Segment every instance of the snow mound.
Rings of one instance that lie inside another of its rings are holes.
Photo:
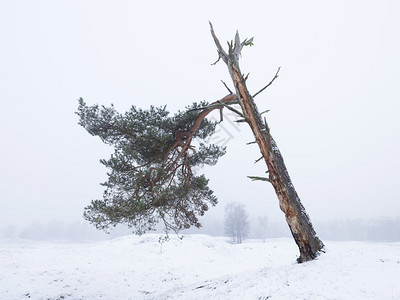
[[[264,243],[260,241],[249,241],[240,245],[230,244],[226,238],[219,238],[203,235],[171,236],[168,242],[155,233],[141,236],[127,236],[108,241],[85,244],[72,244],[43,242],[13,241],[4,242],[0,246],[0,299],[182,299],[400,299],[400,287],[397,282],[400,277],[400,243],[390,243],[386,244],[345,242],[325,242],[328,251],[316,260],[299,265],[295,263],[298,252],[293,241],[289,239],[270,239]]]

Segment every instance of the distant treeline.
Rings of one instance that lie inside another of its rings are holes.
[[[125,226],[119,226],[110,230],[109,234],[96,230],[94,227],[83,221],[79,222],[66,223],[61,221],[53,221],[49,222],[35,222],[23,228],[11,225],[0,228],[0,239],[16,239],[14,238],[37,240],[54,240],[78,242],[92,241],[110,239],[121,236],[131,234],[131,230]],[[390,218],[386,217],[382,217],[377,219],[342,220],[316,221],[314,225],[318,235],[324,240],[361,241],[400,242],[400,217]],[[291,237],[290,232],[285,222],[270,222],[266,216],[253,219],[251,223],[249,238],[263,239],[285,237]],[[200,233],[215,236],[224,236],[224,230],[223,219],[204,218],[200,229],[194,228],[183,231],[182,234]],[[155,232],[162,234],[164,232],[160,229]]]
[[[11,225],[0,229],[0,238],[7,239],[16,239],[14,238],[27,239],[41,241],[56,240],[65,241],[80,242],[100,240],[108,238],[106,234],[97,230],[85,222],[79,222],[65,223],[61,221],[53,221],[49,222],[34,222],[23,228],[18,228],[17,226]]]
[[[400,242],[400,217],[391,218],[387,217],[382,217],[375,219],[347,219],[323,221],[315,221],[314,226],[319,237],[324,240],[351,241],[371,241],[394,242]],[[249,238],[254,238],[263,239],[285,237],[291,237],[290,231],[283,219],[281,222],[273,221],[268,221],[268,217],[265,216],[252,219]],[[223,235],[223,222],[212,219],[203,221],[203,228],[197,229],[191,229],[187,232],[193,233],[197,232],[212,235]]]
[[[316,223],[316,228],[319,235],[323,238],[329,240],[338,240],[347,241],[351,240],[358,241],[371,241],[394,242],[400,242],[400,217],[393,218],[381,217],[382,218],[371,220],[365,220],[361,219],[357,220],[334,220]]]

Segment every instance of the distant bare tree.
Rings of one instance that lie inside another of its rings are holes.
[[[235,203],[229,203],[225,208],[225,221],[224,219],[225,233],[231,237],[233,242],[238,244],[242,243],[244,239],[248,236],[249,228],[248,215],[243,204]]]

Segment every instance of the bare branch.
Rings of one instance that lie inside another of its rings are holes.
[[[254,37],[253,37],[249,39],[246,38],[242,43],[241,45],[242,49],[244,46],[252,46],[254,45],[253,40],[254,42]]]
[[[217,61],[216,61],[210,65],[216,65],[219,61],[221,58],[221,57],[219,54]],[[218,53],[219,53],[219,52],[218,51]]]
[[[242,113],[228,105],[228,104],[222,102],[218,100],[217,102],[219,103],[228,109],[234,112],[239,115],[243,118],[245,119],[244,115]]]
[[[217,100],[216,102],[212,103],[209,105],[201,107],[191,109],[185,112],[187,113],[195,111],[197,111],[209,109],[219,109],[225,105],[239,104],[238,100],[231,100],[224,102],[221,101],[222,100]],[[236,95],[232,94],[227,95],[224,99],[228,96],[233,95],[236,97]],[[223,102],[222,103],[218,102],[219,101]]]
[[[230,94],[234,94],[233,93],[229,88],[225,82],[221,80],[221,81],[225,87],[229,92]]]
[[[240,120],[236,120],[233,122],[240,123],[248,122],[247,119],[238,119]]]
[[[271,81],[264,87],[259,91],[252,96],[254,98],[259,94],[265,90],[267,88],[279,77],[278,74],[280,70],[280,67],[279,67],[275,75]]]
[[[255,163],[256,163],[263,159],[265,157],[261,156],[260,158],[255,161]]]
[[[268,178],[255,176],[246,176],[253,181],[264,181],[268,182],[272,183],[271,182]]]
[[[222,47],[216,35],[215,34],[212,23],[210,22],[209,21],[211,33],[218,50],[219,58],[215,64],[219,61],[219,60],[221,57],[226,64],[228,61],[228,56],[227,54]]]

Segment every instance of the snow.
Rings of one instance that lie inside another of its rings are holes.
[[[251,240],[239,245],[229,243],[228,239],[203,235],[187,235],[182,239],[172,235],[169,242],[159,243],[160,234],[149,234],[141,236],[127,236],[108,241],[76,244],[57,242],[42,242],[23,240],[0,240],[0,299],[188,299],[400,299],[400,243],[344,242],[334,242],[324,241],[327,251],[316,260],[302,264],[296,264],[298,251],[292,239],[270,239],[265,241]]]

